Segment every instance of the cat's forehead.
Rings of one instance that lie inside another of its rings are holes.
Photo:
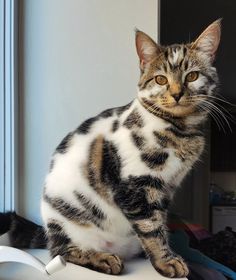
[[[169,70],[179,70],[177,69],[186,70],[189,66],[189,60],[191,59],[192,53],[188,45],[180,44],[175,44],[163,48],[163,60],[162,58],[163,63],[167,66]]]
[[[150,79],[154,76],[159,75],[163,75],[171,77],[175,79],[181,79],[182,75],[187,72],[194,71],[198,71],[205,67],[203,62],[199,57],[196,50],[191,49],[191,44],[175,44],[167,46],[161,46],[160,52],[147,68],[144,75],[141,78],[141,80],[145,79],[146,80]]]

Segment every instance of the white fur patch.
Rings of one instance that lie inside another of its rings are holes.
[[[173,57],[172,62],[174,65],[178,63],[179,55],[180,54],[178,50],[173,50],[172,55],[173,53]]]

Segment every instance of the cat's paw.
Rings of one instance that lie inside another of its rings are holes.
[[[185,277],[189,274],[189,270],[186,264],[181,257],[177,256],[175,256],[168,260],[161,260],[156,263],[155,264],[155,269],[164,276],[172,278],[178,278]]]
[[[96,264],[96,270],[98,270],[104,273],[109,274],[117,275],[120,274],[123,268],[123,264],[121,260],[118,256],[114,255],[111,255],[107,253],[102,253],[104,254],[100,254],[100,257]]]

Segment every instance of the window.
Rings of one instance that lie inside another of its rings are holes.
[[[17,156],[16,158],[17,140],[16,138],[17,134],[17,68],[17,31],[18,27],[17,12],[17,0],[0,0],[0,212],[5,211],[14,210],[16,205],[15,200],[15,195],[17,179]]]

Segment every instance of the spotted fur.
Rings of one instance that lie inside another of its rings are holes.
[[[185,277],[188,273],[188,269],[182,258],[174,253],[169,246],[166,224],[167,212],[175,191],[180,185],[185,176],[199,158],[204,148],[204,139],[202,128],[208,113],[205,102],[216,92],[218,80],[216,70],[212,65],[220,36],[220,22],[216,21],[205,30],[193,43],[172,45],[167,47],[158,45],[147,35],[140,31],[136,31],[136,43],[140,64],[141,75],[138,87],[138,96],[126,106],[106,110],[97,116],[91,118],[84,122],[64,139],[55,151],[50,171],[46,178],[45,187],[41,208],[50,251],[53,256],[61,254],[67,261],[113,275],[121,273],[123,266],[122,259],[133,257],[144,250],[156,270],[167,277]],[[193,71],[196,80],[190,81],[185,77]],[[161,80],[156,78],[161,75]]]

